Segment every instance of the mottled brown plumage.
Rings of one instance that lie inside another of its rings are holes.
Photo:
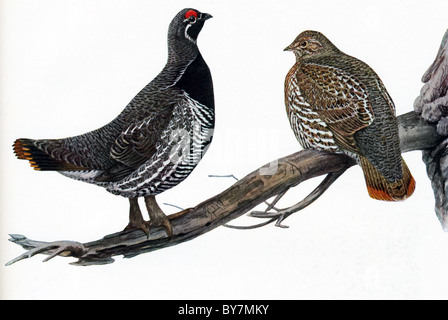
[[[363,169],[369,194],[372,198],[390,201],[404,200],[414,192],[415,182],[401,155],[394,104],[382,82],[375,72],[365,63],[342,52],[321,33],[314,31],[304,31],[285,50],[294,52],[297,61],[287,74],[285,82],[285,104],[291,126],[302,147],[344,153],[356,159]]]

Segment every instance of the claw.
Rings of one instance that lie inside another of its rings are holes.
[[[171,238],[173,234],[173,231],[171,223],[170,223],[168,218],[165,215],[165,219],[155,220],[150,220],[149,224],[155,226],[165,227],[164,228],[168,237]]]
[[[146,235],[148,239],[150,234],[149,227],[163,227],[165,230],[168,237],[171,238],[173,235],[173,229],[169,219],[178,216],[177,214],[172,217],[168,218],[163,212],[158,205],[156,201],[154,196],[145,196],[145,202],[150,218],[149,222],[144,220],[138,204],[137,198],[130,198],[130,208],[129,223],[123,231],[128,232],[135,230],[142,230]],[[187,208],[178,214],[182,214],[189,211]]]
[[[149,239],[149,223],[143,220],[138,222],[136,221],[130,221],[126,227],[124,228],[123,232],[130,232],[136,230],[142,230]]]

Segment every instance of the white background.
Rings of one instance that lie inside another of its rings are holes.
[[[240,178],[268,162],[299,150],[286,116],[283,101],[283,80],[294,61],[293,53],[282,51],[301,32],[310,29],[321,31],[343,51],[366,62],[379,74],[395,102],[398,115],[410,111],[422,85],[420,79],[435,57],[447,24],[448,1],[301,1],[227,1],[69,0],[2,0],[0,11],[1,194],[0,255],[1,298],[6,299],[388,299],[448,299],[448,235],[444,233],[433,210],[434,200],[420,152],[407,152],[404,156],[417,182],[415,194],[406,202],[386,203],[369,199],[360,167],[352,167],[314,204],[286,220],[289,230],[269,226],[248,232],[220,227],[192,241],[130,259],[116,258],[116,262],[105,266],[77,267],[69,265],[73,258],[56,258],[44,264],[41,255],[8,267],[3,264],[23,252],[21,247],[8,242],[8,233],[20,233],[37,240],[50,241],[65,239],[87,242],[120,230],[128,223],[128,201],[95,186],[68,179],[56,173],[34,172],[26,162],[15,160],[11,146],[15,138],[55,138],[80,134],[99,127],[114,118],[143,86],[155,77],[166,61],[166,36],[168,25],[177,12],[187,6],[212,14],[197,41],[214,78],[217,121],[214,140],[206,156],[187,180],[158,197],[159,203],[170,202],[186,209],[222,191],[233,183],[232,179],[209,178],[208,174],[233,174]],[[297,202],[317,185],[317,179],[292,190],[279,205],[283,207]],[[233,224],[254,224],[260,221],[243,216]],[[168,206],[161,206],[169,214],[176,210]]]

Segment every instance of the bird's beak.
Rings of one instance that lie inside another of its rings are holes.
[[[293,45],[292,44],[288,46],[282,51],[292,51],[293,49]]]
[[[209,19],[212,18],[213,18],[213,16],[207,13],[202,13],[202,20],[204,20],[204,21]]]

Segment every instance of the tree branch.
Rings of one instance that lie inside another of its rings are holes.
[[[348,168],[355,164],[354,160],[344,155],[311,150],[303,150],[277,160],[254,171],[238,181],[225,191],[191,208],[169,216],[173,229],[172,237],[168,238],[164,229],[159,227],[150,227],[148,237],[141,230],[135,230],[131,232],[120,232],[108,235],[96,241],[81,244],[73,241],[43,242],[31,240],[21,235],[12,235],[10,240],[29,251],[7,263],[9,265],[37,254],[46,254],[51,256],[47,260],[59,255],[77,257],[78,261],[71,264],[80,265],[104,264],[113,262],[113,256],[122,255],[126,258],[178,244],[195,238],[248,212],[258,205],[294,186],[306,180],[324,175],[338,176]],[[432,148],[440,143],[441,137],[437,132],[435,125],[426,122],[413,111],[398,117],[401,143],[403,152]],[[311,193],[309,200],[315,200],[316,194]],[[303,208],[304,202],[298,206]]]

